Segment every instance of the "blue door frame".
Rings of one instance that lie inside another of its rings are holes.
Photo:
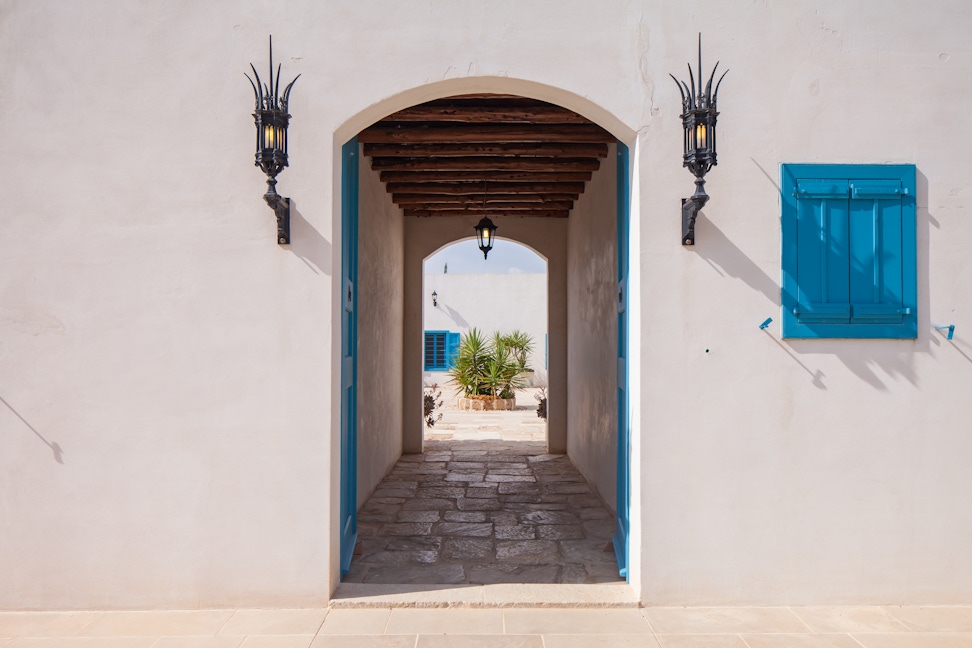
[[[629,570],[630,490],[630,425],[628,392],[629,380],[627,357],[629,332],[628,317],[628,287],[629,265],[628,225],[630,200],[629,195],[629,159],[628,148],[619,141],[617,145],[617,257],[618,261],[617,304],[618,357],[617,362],[617,395],[618,417],[616,528],[612,540],[620,575],[630,581]]]
[[[357,537],[356,520],[356,484],[357,454],[356,450],[357,316],[358,224],[358,141],[354,138],[342,147],[342,273],[341,380],[341,440],[340,513],[340,565],[342,574],[348,573]]]

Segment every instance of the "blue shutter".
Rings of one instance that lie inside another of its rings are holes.
[[[788,165],[782,167],[783,295],[783,337],[913,338],[917,336],[915,169],[914,165]]]
[[[847,242],[847,211],[848,181],[809,179],[797,179],[796,188],[797,284],[797,303],[792,312],[799,323],[849,323],[850,309],[848,289]]]
[[[911,310],[904,305],[905,295],[903,264],[902,207],[904,189],[900,180],[851,181],[850,220],[851,254],[850,260],[851,276],[850,288],[851,292],[852,321],[858,323],[901,324]]]
[[[455,365],[456,360],[459,352],[460,334],[456,332],[449,332],[447,335],[447,368],[452,369]]]
[[[426,331],[424,341],[424,371],[445,371],[448,369],[447,358],[447,341],[448,331]]]

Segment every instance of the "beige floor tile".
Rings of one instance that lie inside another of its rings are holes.
[[[914,631],[937,632],[972,632],[972,606],[939,606],[917,607],[905,606],[907,607],[884,607],[886,611]]]
[[[865,648],[972,648],[972,633],[916,633],[876,634],[857,634],[852,636]]]
[[[131,637],[109,638],[87,638],[69,637],[47,638],[36,637],[13,639],[2,648],[149,648],[157,642],[157,637]]]
[[[369,635],[380,635],[384,633],[391,611],[387,609],[348,609],[346,610],[330,610],[325,619],[319,633],[327,635],[335,634],[344,635],[354,634]]]
[[[729,608],[672,608],[654,607],[641,610],[657,634],[725,634],[750,633],[810,633],[809,629],[793,612],[786,608],[733,607]]]
[[[545,648],[540,636],[490,635],[420,635],[415,648]]]
[[[228,637],[200,636],[168,637],[162,636],[156,643],[152,644],[152,648],[239,648],[244,638],[239,636]]]
[[[749,648],[860,648],[860,644],[847,634],[823,634],[805,635],[783,634],[762,634],[758,635],[742,635]]]
[[[491,584],[485,586],[484,600],[486,607],[511,607],[515,605],[542,603],[547,606],[572,607],[638,607],[638,597],[626,582],[615,584],[541,584],[509,583]]]
[[[394,635],[376,636],[332,635],[327,636],[318,635],[314,640],[310,648],[415,648],[417,637],[413,635],[398,636]]]
[[[12,638],[22,637],[71,636],[83,627],[98,617],[101,612],[0,612],[0,636]]]
[[[507,634],[541,634],[545,635],[562,634],[651,634],[651,630],[638,609],[513,609],[504,611],[504,615]]]
[[[280,635],[278,636],[266,635],[260,636],[251,636],[246,638],[239,648],[308,648],[314,639],[314,635]]]
[[[393,609],[386,630],[386,634],[504,634],[503,612],[499,610],[467,609]],[[522,634],[514,632],[510,634]]]
[[[658,644],[654,637],[647,635],[543,635],[544,648],[658,648]]]
[[[842,607],[797,607],[789,608],[815,633],[843,633],[862,632],[883,633],[905,631],[909,629],[881,607],[866,607],[844,606]]]
[[[662,648],[748,648],[740,636],[732,634],[714,634],[712,635],[655,635],[658,642]]]
[[[78,636],[98,637],[121,636],[214,636],[234,613],[230,610],[212,610],[210,611],[141,611],[105,612],[79,631]]]
[[[458,607],[483,606],[484,586],[463,584],[455,585],[420,585],[340,583],[328,605],[332,609],[376,607],[376,608],[404,607]]]
[[[327,612],[325,609],[272,609],[254,610],[238,610],[220,630],[219,636],[239,635],[315,635],[320,628]]]

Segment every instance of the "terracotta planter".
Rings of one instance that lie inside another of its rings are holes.
[[[473,399],[459,397],[457,400],[458,409],[468,411],[490,411],[515,410],[516,406],[516,402],[515,398],[509,399]]]

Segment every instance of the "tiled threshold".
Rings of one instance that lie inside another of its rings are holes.
[[[525,584],[511,583],[476,585],[417,585],[340,583],[329,603],[330,609],[397,608],[546,608],[582,607],[587,608],[638,608],[639,602],[634,592],[626,582],[587,584]]]

